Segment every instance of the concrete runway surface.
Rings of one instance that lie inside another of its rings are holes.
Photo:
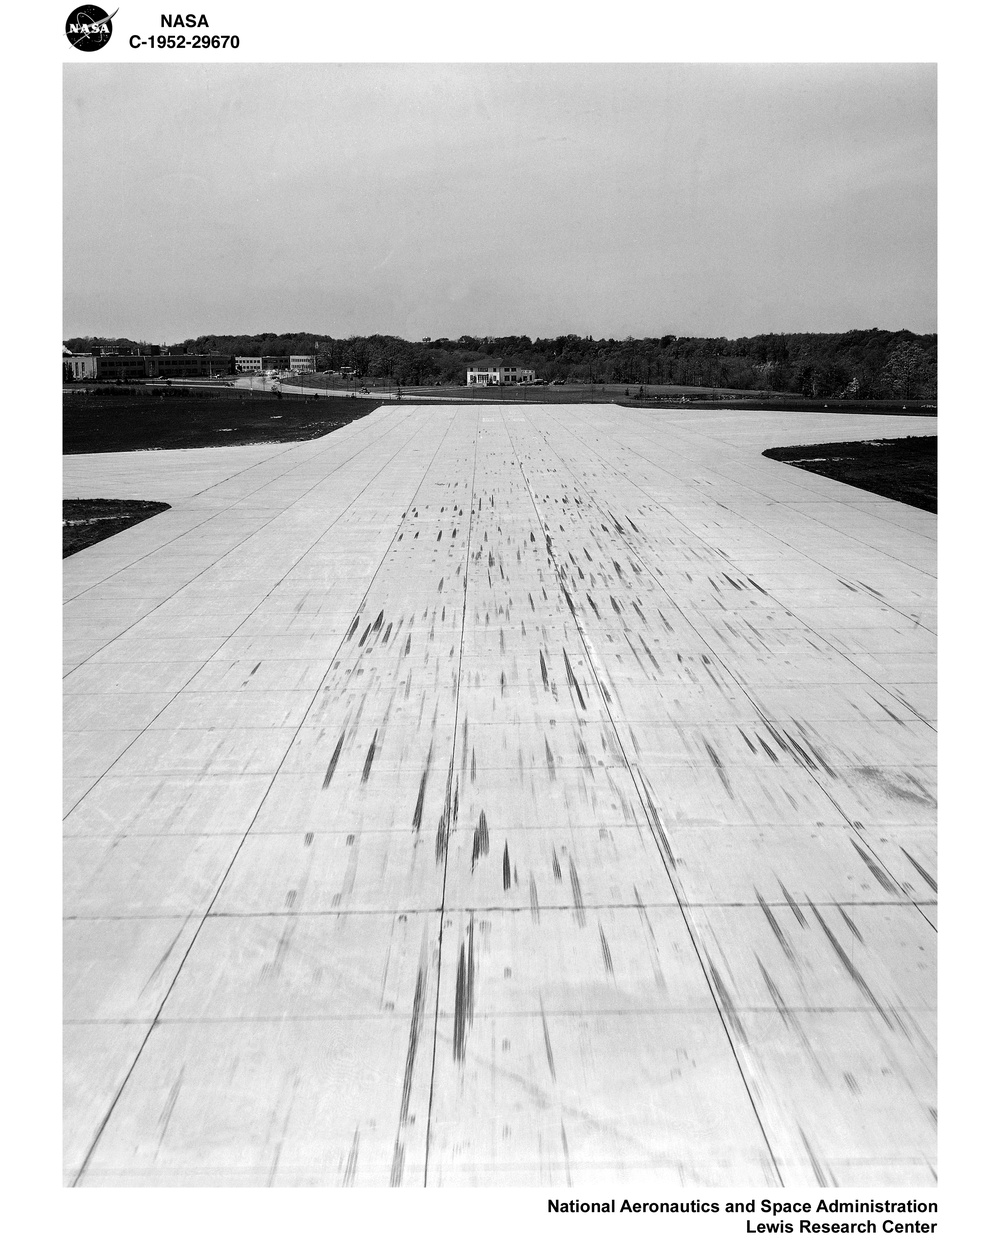
[[[68,458],[68,493],[170,500],[172,509],[66,560],[66,1183],[85,1185],[653,1185],[933,1185],[935,1177],[934,1011],[935,517],[760,456],[769,445],[934,432],[931,418],[531,407],[387,407],[318,441],[264,447]]]

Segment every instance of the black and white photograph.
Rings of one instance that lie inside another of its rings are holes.
[[[539,1213],[723,1213],[729,1190],[756,1197],[729,1216],[731,1233],[937,1234],[937,744],[938,68],[932,60],[676,59],[636,43],[635,61],[529,59],[519,37],[484,61],[438,58],[343,60],[320,39],[294,60],[246,51],[257,19],[129,11],[83,6],[66,24],[62,87],[63,1189],[534,1190]],[[807,1200],[806,1215],[781,1212],[785,1190]]]

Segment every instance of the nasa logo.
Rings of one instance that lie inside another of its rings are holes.
[[[85,52],[91,52],[99,50],[107,44],[112,34],[112,17],[117,14],[118,8],[110,16],[97,5],[87,4],[72,10],[66,22],[66,37],[75,49]]]

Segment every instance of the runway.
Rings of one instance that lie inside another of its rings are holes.
[[[626,410],[610,405],[386,407],[321,440],[264,447],[68,458],[69,493],[170,500],[172,509],[66,560],[66,1184],[88,1186],[653,1186],[649,1198],[682,1186],[919,1186],[935,1184],[935,517],[760,456],[765,446],[935,432],[932,418]]]

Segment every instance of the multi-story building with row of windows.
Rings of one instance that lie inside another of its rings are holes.
[[[88,356],[78,355],[64,356],[64,380],[135,381],[151,379],[201,378],[221,375],[232,371],[232,357],[213,355],[167,355],[153,356],[126,354]]]
[[[312,355],[292,355],[283,357],[267,356],[234,356],[234,373],[260,373],[272,370],[279,371],[289,371],[295,373],[310,373],[316,371],[316,357]]]
[[[315,372],[316,356],[299,355],[280,357],[237,357],[222,355],[167,354],[124,351],[111,352],[103,348],[90,354],[72,353],[63,348],[63,375],[65,381],[130,381],[161,378],[165,379],[207,377],[236,373],[262,373],[268,371],[303,373]]]
[[[535,371],[517,366],[489,365],[467,370],[467,386],[483,386],[526,383],[533,383],[535,379]]]

